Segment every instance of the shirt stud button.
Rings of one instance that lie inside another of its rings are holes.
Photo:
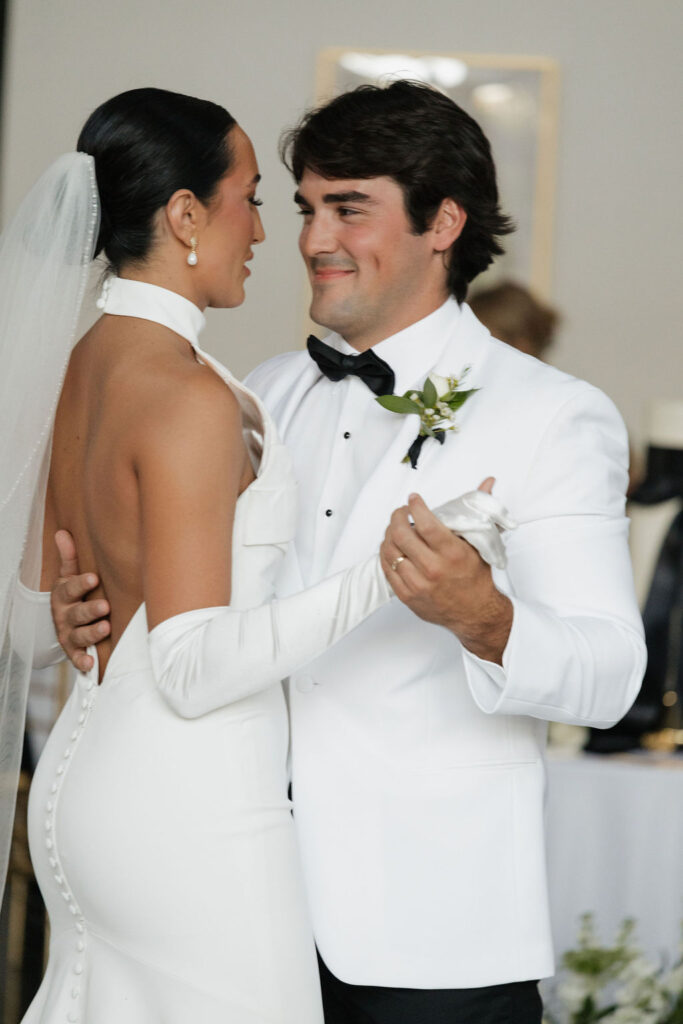
[[[83,971],[83,966],[81,962],[77,962],[74,966],[73,970],[75,974],[80,975]]]
[[[78,952],[83,952],[85,948],[85,944],[82,940],[78,940],[76,948]]]
[[[48,838],[46,841],[46,846],[49,851],[53,848],[53,843],[52,839]]]
[[[333,510],[331,509],[327,509],[325,512],[325,516],[327,517],[331,517],[333,514]]]
[[[78,933],[82,934],[84,931],[84,927],[83,923],[81,921],[77,922],[75,926]]]
[[[79,997],[80,993],[80,989],[78,987],[74,987],[71,991],[71,997],[75,999]]]

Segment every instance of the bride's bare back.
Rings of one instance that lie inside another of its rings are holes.
[[[57,410],[46,507],[42,589],[49,589],[57,579],[59,565],[53,537],[57,529],[67,529],[74,537],[82,572],[96,572],[101,584],[92,596],[106,596],[111,606],[111,633],[97,645],[101,678],[110,655],[133,613],[144,599],[150,627],[179,612],[198,607],[230,603],[230,542],[236,499],[254,476],[242,435],[240,409],[232,393],[210,368],[198,362],[189,343],[164,326],[132,317],[103,316],[74,348]]]

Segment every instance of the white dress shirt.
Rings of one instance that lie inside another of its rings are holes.
[[[297,463],[306,469],[298,474],[300,528],[297,539],[297,552],[302,576],[309,585],[325,576],[342,529],[349,516],[360,490],[376,468],[404,418],[382,408],[367,385],[357,377],[349,376],[336,384],[323,375],[306,394],[292,418],[287,439]],[[391,366],[396,378],[394,392],[400,394],[413,387],[422,388],[425,377],[440,355],[455,319],[462,315],[457,302],[450,297],[442,306],[431,314],[373,347],[373,352]],[[358,355],[357,351],[336,333],[324,341],[342,354]],[[408,502],[409,489],[402,499]]]

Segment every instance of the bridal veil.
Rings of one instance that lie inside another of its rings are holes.
[[[35,185],[0,238],[0,418],[2,438],[0,461],[0,894],[4,884],[10,847],[34,642],[33,604],[19,599],[19,581],[32,590],[40,589],[43,514],[55,412],[74,339],[99,227],[100,209],[93,158],[83,153],[68,153],[57,159]]]

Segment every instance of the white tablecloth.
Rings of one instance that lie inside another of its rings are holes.
[[[674,960],[678,955],[683,917],[683,759],[644,755],[619,758],[586,755],[564,758],[550,754],[548,768],[547,832],[551,909],[558,968],[562,951],[575,946],[579,915],[584,911],[593,911],[601,938],[610,945],[624,917],[636,918],[638,943],[649,958]]]

